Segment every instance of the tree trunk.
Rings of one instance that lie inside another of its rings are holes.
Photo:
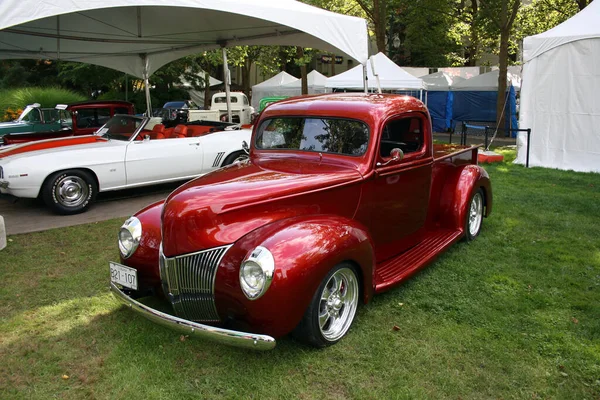
[[[470,33],[469,56],[466,63],[466,66],[476,66],[479,40],[478,28],[477,24],[478,8],[478,0],[471,0],[471,16]]]
[[[387,19],[386,17],[387,13],[386,0],[373,0],[373,21],[375,30],[376,38],[376,42],[378,51],[384,53],[387,57],[387,49],[385,45]]]
[[[250,100],[250,74],[252,63],[249,59],[245,59],[243,67],[242,65],[242,85],[243,91]]]
[[[211,103],[210,82],[210,74],[207,72],[205,72],[205,78],[204,76],[205,81],[204,94],[204,109],[210,109],[211,107]]]
[[[297,46],[296,49],[296,55],[297,59],[301,62],[300,68],[301,74],[301,94],[304,95],[308,94],[307,71],[306,64],[305,64],[303,59],[304,55],[304,52],[302,47]]]
[[[499,66],[498,89],[496,113],[497,117],[497,123],[498,129],[505,129],[505,124],[507,109],[506,104],[507,74],[509,33],[507,30],[503,29],[501,32],[499,60]]]

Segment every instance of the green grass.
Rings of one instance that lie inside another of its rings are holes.
[[[370,305],[360,307],[357,318],[347,337],[335,346],[321,350],[308,349],[289,338],[280,339],[275,351],[258,353],[186,338],[144,319],[119,306],[108,292],[108,261],[116,259],[115,233],[122,221],[117,220],[40,233],[12,236],[7,249],[0,252],[0,398],[105,398],[114,399],[219,398],[372,398],[447,398],[600,399],[600,176],[496,163],[488,168],[494,188],[494,212],[485,222],[481,236],[472,243],[460,243],[404,285],[376,297]]]
[[[54,87],[41,88],[39,87],[11,89],[0,91],[0,114],[4,114],[4,111],[9,108],[14,110],[18,109],[22,109],[29,104],[38,103],[45,108],[53,108],[58,104],[68,104],[73,102],[82,101],[87,99],[83,96],[70,90]]]

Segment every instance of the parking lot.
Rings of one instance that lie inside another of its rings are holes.
[[[79,214],[66,216],[54,214],[40,199],[21,199],[5,196],[0,196],[0,215],[4,218],[7,235],[11,235],[45,230],[106,220],[121,217],[127,217],[149,204],[165,198],[172,191],[182,183],[180,182],[153,186],[146,188],[138,188],[99,194],[95,203],[90,207],[89,211]]]

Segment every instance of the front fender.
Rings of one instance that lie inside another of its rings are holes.
[[[481,167],[477,165],[467,165],[460,169],[452,179],[446,179],[440,204],[441,208],[441,213],[444,225],[456,229],[463,230],[466,221],[469,203],[475,191],[480,188],[484,191],[485,212],[484,215],[489,216],[492,210],[492,189],[488,173]]]
[[[349,261],[356,266],[362,282],[364,302],[368,302],[373,294],[374,253],[371,239],[365,228],[356,221],[333,215],[295,217],[277,222],[257,229],[237,241],[227,253],[220,265],[215,282],[215,300],[219,314],[223,320],[230,321],[239,328],[252,332],[259,332],[278,337],[291,332],[300,321],[315,292],[327,273],[336,265],[344,261]],[[250,301],[243,293],[239,283],[239,267],[244,258],[257,246],[262,246],[270,250],[275,260],[275,272],[273,280],[267,292],[257,300]]]
[[[160,273],[159,268],[159,250],[162,238],[161,233],[161,216],[164,200],[160,200],[137,212],[134,216],[138,218],[142,225],[142,234],[138,248],[133,255],[126,259],[121,256],[121,263],[130,267],[134,268],[138,271],[139,291],[142,292],[148,289],[157,289],[161,287]]]

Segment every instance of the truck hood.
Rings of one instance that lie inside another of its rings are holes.
[[[347,214],[351,217],[358,203],[360,188],[352,183],[360,182],[362,177],[357,170],[349,167],[308,161],[278,160],[274,159],[236,164],[203,176],[185,184],[172,193],[167,199],[164,206],[162,220],[164,254],[169,257],[233,243],[241,237],[260,227],[280,219],[301,215],[331,212],[323,203],[328,203],[324,199],[329,196],[329,206],[335,206],[338,214]],[[333,197],[340,198],[340,189],[343,193],[344,207],[334,203]],[[322,200],[316,201],[315,195]]]
[[[37,154],[56,152],[67,150],[71,150],[70,146],[78,146],[78,148],[86,148],[93,147],[101,143],[107,143],[107,140],[93,135],[89,135],[85,136],[81,136],[64,138],[49,139],[31,142],[0,148],[0,159],[17,156],[25,156]]]
[[[3,135],[7,133],[11,132],[15,129],[18,129],[23,128],[29,126],[27,123],[21,122],[13,121],[11,122],[6,122],[0,123],[0,135]]]

